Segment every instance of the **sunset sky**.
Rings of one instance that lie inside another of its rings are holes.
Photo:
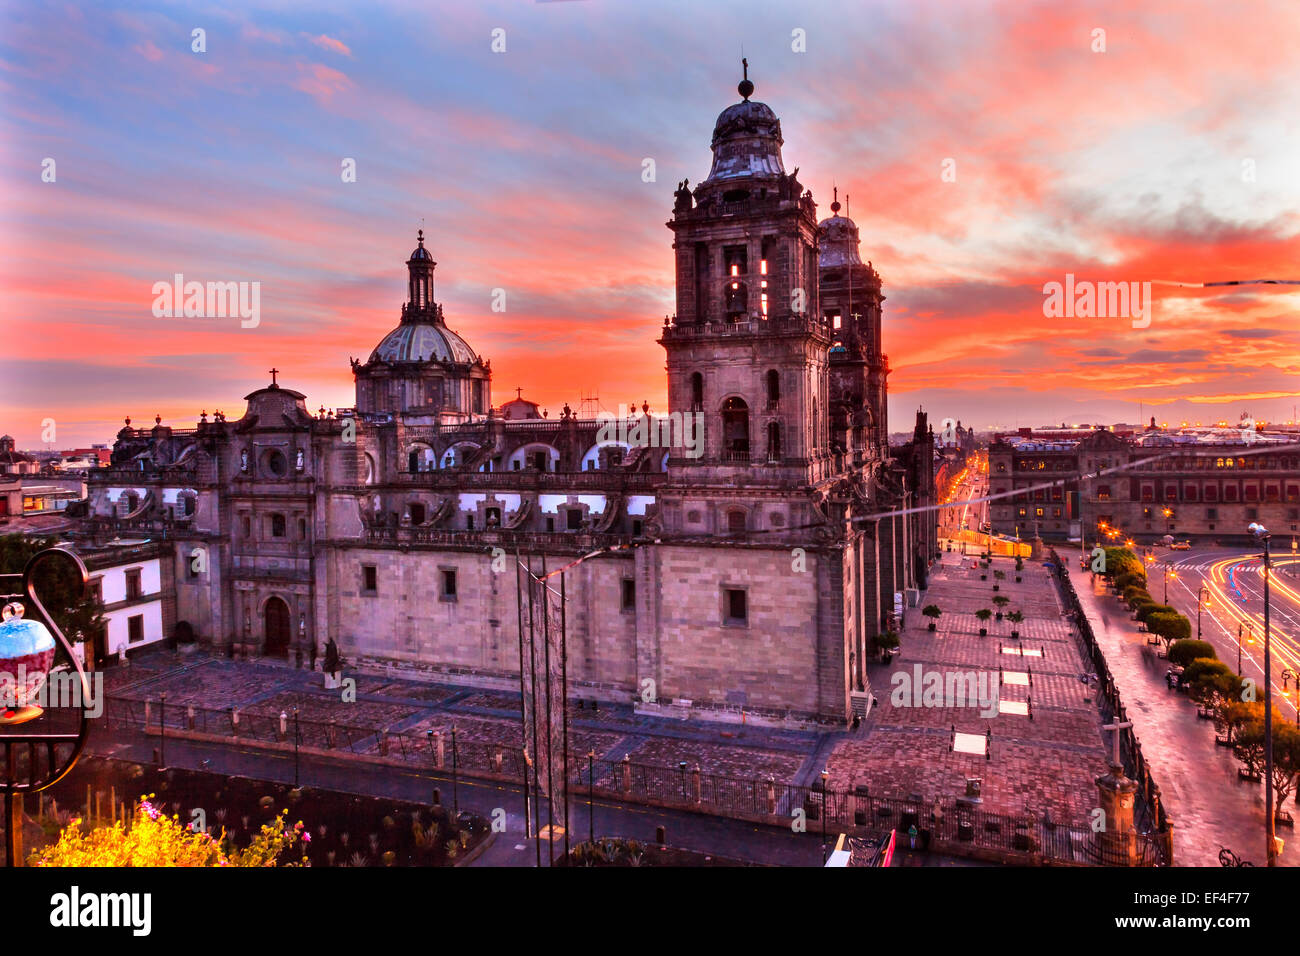
[[[448,324],[493,364],[494,404],[523,393],[552,411],[596,392],[606,408],[644,400],[665,408],[664,350],[654,341],[674,302],[670,218],[676,182],[705,178],[716,114],[736,100],[742,47],[760,99],[781,117],[786,170],[797,167],[826,217],[837,184],[884,284],[891,427],[907,427],[917,406],[979,426],[1137,421],[1140,409],[1164,422],[1292,418],[1300,369],[1300,285],[1198,289],[1156,284],[1152,325],[1135,330],[1129,318],[1045,318],[1043,284],[1061,280],[1183,282],[1300,277],[1300,6],[1295,2],[995,3],[515,2],[497,4],[242,3],[0,4],[0,281],[3,285],[0,427],[25,448],[41,447],[41,420],[56,420],[56,449],[110,441],[124,418],[191,426],[202,409],[242,414],[242,396],[268,382],[271,366],[314,407],[354,404],[349,356],[363,358],[398,321],[407,259],[422,220]],[[261,282],[261,325],[242,329],[238,319],[154,318],[152,285],[179,273],[192,280]],[[491,311],[492,289],[506,289],[507,312]],[[191,52],[193,28],[206,30],[206,53]],[[356,159],[357,182],[342,182],[343,159]],[[505,53],[491,51],[493,29],[505,30]],[[656,182],[642,182],[643,159],[655,160]],[[42,182],[44,159],[55,160],[56,182]],[[946,158],[955,161],[956,181],[940,178]],[[1093,52],[1096,28],[1105,29],[1105,52]]]

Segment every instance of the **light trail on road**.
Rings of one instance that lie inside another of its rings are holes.
[[[1263,664],[1250,649],[1250,645],[1242,646],[1237,635],[1218,615],[1222,610],[1231,621],[1256,633],[1255,643],[1261,650],[1264,630],[1262,613],[1241,606],[1228,590],[1228,569],[1259,559],[1257,554],[1247,553],[1212,562],[1201,578],[1210,593],[1209,616],[1220,628],[1229,645],[1238,647],[1244,660],[1249,660],[1262,672]],[[1279,580],[1278,568],[1298,563],[1291,559],[1275,560],[1273,571],[1270,575],[1271,605],[1274,619],[1270,623],[1270,649],[1275,659],[1294,673],[1300,674],[1300,617],[1300,594]],[[1272,688],[1289,709],[1299,712],[1288,691],[1274,679]],[[1262,602],[1262,593],[1242,583],[1240,568],[1232,574],[1244,593]],[[1194,603],[1200,601],[1200,585],[1193,589],[1183,576],[1177,579]],[[1279,615],[1291,624],[1290,630],[1280,626],[1276,619]],[[1262,575],[1262,566],[1250,569]]]

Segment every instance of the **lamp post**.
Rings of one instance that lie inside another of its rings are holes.
[[[1197,641],[1201,640],[1202,633],[1201,626],[1201,615],[1202,607],[1209,607],[1209,589],[1203,585],[1198,592],[1197,625]]]
[[[165,706],[166,692],[160,694],[160,733],[159,766],[165,768]]]
[[[1166,565],[1164,576],[1164,598],[1163,603],[1168,606],[1168,584],[1171,577],[1176,579],[1177,575],[1176,571]]]
[[[1266,528],[1253,521],[1247,528],[1262,546],[1264,589],[1264,702],[1266,825],[1266,857],[1268,867],[1276,866],[1276,850],[1273,789],[1272,717],[1271,708],[1271,663],[1270,574],[1271,568],[1270,535]]]
[[[1284,684],[1284,690],[1289,688],[1289,682],[1294,680],[1296,687],[1297,700],[1296,705],[1296,718],[1297,726],[1300,727],[1300,673],[1293,671],[1289,668],[1285,668],[1281,674]]]

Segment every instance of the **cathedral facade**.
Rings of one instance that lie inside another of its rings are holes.
[[[626,410],[618,430],[568,409],[552,418],[521,397],[491,406],[491,366],[448,324],[434,291],[435,264],[422,235],[409,258],[407,296],[398,322],[363,362],[354,358],[355,408],[311,412],[304,395],[273,381],[247,395],[242,416],[204,415],[193,429],[123,427],[109,468],[91,474],[89,534],[164,533],[174,544],[177,617],[203,641],[241,653],[311,660],[331,638],[351,665],[394,667],[460,683],[518,688],[517,558],[554,569],[601,548],[606,551],[566,571],[568,676],[576,696],[633,702],[643,712],[842,725],[870,701],[863,660],[924,578],[938,544],[932,504],[934,436],[920,413],[911,443],[891,451],[886,438],[886,358],[881,349],[881,277],[859,257],[858,227],[838,212],[819,222],[812,194],[783,166],[780,122],[747,81],[714,125],[711,172],[695,187],[679,183],[670,221],[676,267],[676,312],[657,329],[667,359],[668,415]],[[688,416],[701,424],[696,447],[638,440]]]

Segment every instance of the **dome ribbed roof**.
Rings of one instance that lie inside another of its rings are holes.
[[[774,112],[764,103],[746,100],[728,107],[720,114],[715,125],[712,142],[713,164],[706,182],[745,177],[783,175],[784,169],[781,154],[783,142],[779,121]]]
[[[380,361],[393,363],[404,362],[472,363],[478,361],[478,356],[462,338],[445,326],[427,322],[406,322],[389,332],[371,354],[370,361]]]
[[[820,242],[819,266],[862,265],[859,250],[860,237],[858,227],[854,221],[846,217],[837,214],[819,223]]]

